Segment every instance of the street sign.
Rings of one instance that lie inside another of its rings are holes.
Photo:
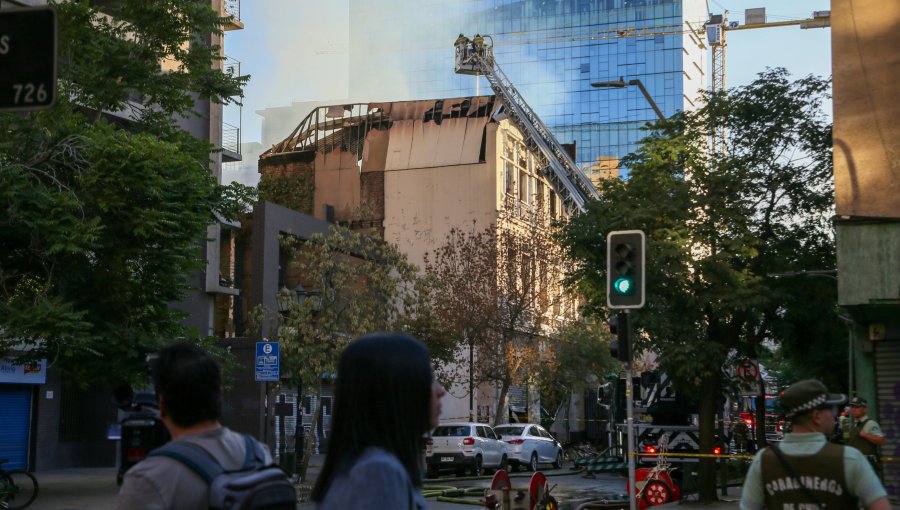
[[[34,8],[0,10],[0,111],[19,111],[44,109],[52,106],[56,99],[57,43],[57,22],[55,10],[49,6]]]
[[[754,360],[743,360],[738,366],[737,371],[737,375],[743,382],[748,383],[758,380],[759,376],[759,366]]]
[[[259,382],[275,382],[279,381],[280,375],[280,351],[278,342],[257,342],[256,347],[255,380]]]

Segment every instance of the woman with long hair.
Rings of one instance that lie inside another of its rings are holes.
[[[338,363],[331,437],[323,468],[313,489],[312,498],[320,509],[352,510],[377,509],[419,510],[427,508],[420,490],[422,482],[421,450],[423,434],[437,426],[441,408],[440,400],[447,391],[435,380],[428,348],[424,344],[409,335],[398,333],[377,333],[364,336],[352,342],[342,353]]]

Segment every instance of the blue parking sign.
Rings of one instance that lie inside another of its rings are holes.
[[[279,381],[280,375],[280,351],[278,342],[257,342],[256,347],[255,380],[259,382],[275,382]]]

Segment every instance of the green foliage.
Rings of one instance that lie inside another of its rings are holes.
[[[259,182],[259,198],[307,214],[312,214],[314,195],[314,179],[309,176],[290,176],[278,175],[274,176],[264,175]]]
[[[829,221],[833,202],[831,182],[831,125],[821,107],[830,83],[812,76],[791,82],[785,69],[766,70],[750,85],[707,97],[703,107],[654,124],[651,132],[636,152],[623,159],[623,165],[631,170],[628,180],[606,182],[600,190],[601,198],[567,225],[562,240],[578,264],[570,279],[586,297],[586,310],[598,317],[605,317],[606,235],[610,230],[641,229],[647,234],[647,306],[631,315],[639,335],[635,347],[659,352],[660,368],[675,380],[678,390],[699,397],[701,449],[712,447],[714,411],[724,387],[722,366],[730,354],[758,355],[765,339],[783,343],[786,353],[798,353],[800,344],[830,343],[831,334],[823,329],[804,330],[806,319],[818,314],[824,317],[834,313],[833,293],[828,307],[815,300],[789,298],[797,293],[796,281],[775,282],[767,273],[832,267],[834,259],[834,241]],[[727,133],[725,153],[709,153],[709,134],[723,131]],[[701,464],[701,497],[711,498],[710,465]]]
[[[53,109],[27,114],[0,114],[0,204],[0,353],[27,352],[21,359],[45,357],[76,384],[133,381],[145,374],[145,356],[166,343],[191,337],[180,324],[181,314],[169,306],[183,297],[189,277],[202,266],[202,244],[215,210],[228,217],[241,207],[214,179],[208,167],[212,146],[179,129],[174,115],[191,115],[197,96],[225,102],[238,95],[246,77],[231,77],[213,68],[219,49],[193,34],[219,34],[223,23],[205,2],[136,1],[114,2],[114,19],[101,14],[88,2],[57,2],[60,35],[59,98]],[[160,71],[160,63],[167,55],[182,63],[173,71]],[[121,112],[117,126],[107,121],[102,112]]]
[[[224,19],[211,9],[209,3],[201,0],[127,0],[119,2],[103,2],[103,12],[89,2],[63,1],[51,2],[57,9],[59,22],[60,94],[98,115],[103,111],[126,111],[130,109],[139,117],[152,116],[168,119],[173,115],[189,115],[195,108],[195,95],[221,103],[229,103],[242,96],[241,88],[249,77],[232,77],[213,66],[225,59],[220,54],[221,46],[211,43],[212,37],[221,35]],[[160,72],[160,63],[166,63],[168,70]],[[135,96],[142,105],[135,105]]]
[[[238,221],[252,211],[252,206],[259,200],[259,193],[256,187],[247,186],[235,181],[224,186],[220,186],[219,191],[222,201],[217,211],[224,219],[232,221]]]
[[[638,151],[623,160],[631,172],[628,180],[603,183],[600,199],[569,223],[562,238],[571,255],[580,262],[571,279],[587,298],[586,311],[605,318],[606,233],[612,230],[641,229],[647,233],[648,305],[632,315],[637,327],[648,334],[637,341],[637,347],[662,351],[661,367],[689,390],[705,379],[716,378],[727,354],[735,349],[746,354],[756,354],[761,338],[785,339],[784,306],[803,309],[808,303],[802,300],[785,301],[796,289],[796,281],[776,281],[765,276],[770,272],[827,267],[833,263],[833,238],[828,221],[832,198],[830,186],[830,125],[819,107],[828,83],[812,77],[790,82],[785,70],[769,70],[752,84],[729,92],[728,96],[711,96],[704,107],[657,123]],[[727,155],[707,156],[707,134],[723,124],[729,133]]]
[[[551,354],[545,362],[538,365],[533,381],[537,386],[540,392],[542,406],[550,410],[554,410],[567,401],[571,395],[581,393],[588,386],[594,386],[608,374],[616,374],[620,368],[620,363],[611,357],[609,350],[610,334],[605,325],[587,323],[583,321],[574,321],[565,325],[558,334],[548,339],[547,343]]]
[[[296,274],[303,275],[300,282],[312,295],[300,303],[293,302],[287,315],[282,319],[278,334],[283,346],[283,361],[285,368],[302,388],[315,387],[322,376],[335,373],[338,355],[346,344],[354,338],[368,332],[396,330],[415,321],[402,321],[402,306],[407,290],[414,289],[416,282],[416,270],[396,248],[377,239],[339,226],[332,226],[328,236],[316,235],[305,241],[286,236],[281,239]]]

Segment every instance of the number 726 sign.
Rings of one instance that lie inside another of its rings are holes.
[[[51,107],[54,103],[56,98],[57,37],[57,23],[55,9],[48,7],[0,10],[0,111],[35,110]]]

